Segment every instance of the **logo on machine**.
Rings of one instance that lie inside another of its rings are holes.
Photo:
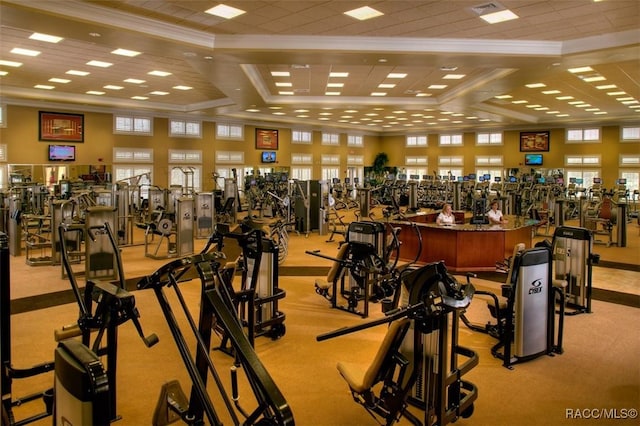
[[[531,284],[531,286],[528,293],[531,294],[535,294],[542,293],[542,280],[540,279],[535,279]]]

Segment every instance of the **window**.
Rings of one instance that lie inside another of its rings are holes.
[[[567,129],[566,134],[566,143],[596,143],[600,142],[600,128],[586,128],[584,129]]]
[[[339,178],[340,176],[340,172],[338,167],[322,167],[322,177],[321,179],[328,182],[331,182],[333,178]]]
[[[337,133],[327,133],[323,132],[322,135],[322,145],[339,145],[339,136],[341,136]]]
[[[181,186],[185,195],[192,191],[197,192],[201,190],[201,176],[202,168],[201,166],[185,165],[175,165],[169,167],[169,186],[176,185]]]
[[[438,165],[441,166],[445,166],[449,165],[454,166],[462,166],[464,163],[464,157],[462,156],[439,156],[438,159]]]
[[[294,130],[292,132],[292,143],[297,144],[311,144],[312,142],[312,131]]]
[[[152,127],[153,119],[150,117],[134,116],[114,115],[114,133],[121,134],[131,134],[151,136],[153,135]]]
[[[0,144],[0,162],[6,162],[7,160],[7,144]]]
[[[622,127],[621,130],[621,141],[624,142],[631,141],[635,142],[640,141],[640,127]]]
[[[6,163],[7,159],[7,144],[0,144],[0,189],[6,189],[8,180],[8,167]]]
[[[170,148],[168,158],[168,163],[172,164],[175,163],[201,164],[202,164],[202,150],[171,150]]]
[[[619,166],[624,167],[639,167],[640,165],[640,155],[634,155],[622,154],[624,155],[620,155],[619,164]]]
[[[439,135],[439,145],[444,146],[462,146],[463,144],[463,135],[461,134],[443,134]]]
[[[225,191],[225,179],[233,179],[233,170],[235,169],[237,177],[237,184],[239,189],[244,188],[244,169],[242,165],[225,165],[221,167],[217,166],[215,173],[217,176],[214,183],[214,189],[221,190]],[[228,197],[233,196],[233,194],[227,194],[224,196]]]
[[[450,176],[449,175],[456,177],[463,175],[464,156],[439,156],[438,159],[438,175],[445,178]]]
[[[232,123],[217,123],[216,128],[216,138],[219,139],[240,140],[244,140],[244,126],[240,124]]]
[[[409,147],[424,147],[428,146],[428,139],[426,135],[408,135],[406,138],[406,146]]]
[[[364,163],[364,157],[361,155],[347,155],[347,165],[363,165]]]
[[[202,138],[202,121],[195,121],[175,119],[169,119],[169,136],[176,137],[183,137]]]
[[[332,164],[340,164],[340,156],[337,154],[323,154],[321,157],[321,164],[325,165]]]
[[[137,195],[133,194],[133,198],[138,197],[141,199],[148,199],[148,191],[149,187],[152,183],[151,177],[152,175],[152,166],[142,165],[114,164],[113,169],[113,176],[116,182],[121,181],[126,181],[135,185],[137,182],[137,188],[139,188],[140,193]],[[136,180],[128,178],[138,177]],[[140,200],[134,200],[135,203]]]
[[[476,166],[502,166],[503,164],[503,157],[501,156],[476,156],[476,160],[475,162]]]
[[[302,181],[311,180],[312,178],[312,169],[309,167],[292,167],[291,170],[291,174],[290,179],[294,179]]]
[[[291,160],[291,164],[313,164],[313,156],[312,154],[304,153],[292,153]]]
[[[113,148],[113,163],[153,163],[153,149],[137,148]]]
[[[482,132],[476,134],[476,145],[503,145],[503,136],[502,132]]]
[[[570,167],[589,166],[587,167],[600,166],[601,164],[601,160],[599,155],[577,156],[565,156],[565,166]]]
[[[593,184],[593,179],[600,176],[600,169],[575,169],[565,168],[565,181],[568,182],[573,178],[582,180],[582,184],[576,185],[581,188],[590,188]]]
[[[348,135],[347,140],[347,146],[356,147],[362,147],[364,146],[363,141],[363,136],[361,135]]]
[[[626,180],[626,189],[630,195],[640,188],[640,172],[636,171],[625,171],[620,172],[620,177]]]
[[[215,163],[227,163],[244,164],[244,151],[215,151]]]
[[[463,176],[463,169],[454,167],[452,168],[442,168],[442,167],[438,169],[438,174],[441,178],[442,179],[449,179],[451,176],[455,179],[460,176]]]
[[[6,106],[1,104],[0,105],[0,128],[6,127]]]
[[[428,157],[426,156],[409,156],[405,157],[405,164],[407,167],[416,166],[425,166],[425,168],[428,164]]]

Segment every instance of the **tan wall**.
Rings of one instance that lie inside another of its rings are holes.
[[[168,118],[154,118],[154,136],[113,135],[113,114],[88,112],[84,114],[85,126],[85,142],[77,144],[77,161],[71,166],[78,170],[78,174],[86,173],[81,165],[112,165],[112,147],[154,148],[154,183],[164,187],[168,182],[168,149],[202,150],[203,154],[203,189],[210,190],[214,186],[210,177],[214,169],[215,150],[245,151],[245,166],[260,166],[260,151],[255,149],[255,126],[245,126],[245,142],[215,140],[215,122],[203,122],[203,139],[174,138],[168,137]],[[430,172],[436,169],[438,156],[463,155],[465,159],[464,170],[469,173],[476,169],[474,162],[476,155],[503,155],[505,168],[523,167],[524,155],[519,149],[519,131],[508,130],[504,132],[504,146],[475,147],[475,132],[464,132],[464,147],[438,147],[438,134],[429,134],[428,148],[405,148],[405,136],[364,136],[364,148],[346,147],[346,133],[341,132],[340,146],[321,146],[321,131],[313,131],[312,145],[291,145],[291,129],[279,128],[278,162],[273,167],[289,167],[292,152],[314,154],[313,174],[318,178],[321,174],[321,153],[339,154],[341,159],[340,170],[346,170],[346,155],[364,155],[365,165],[371,165],[377,153],[386,152],[389,157],[389,165],[403,167],[406,156],[428,155]],[[570,154],[602,154],[602,178],[607,186],[611,186],[619,174],[618,165],[620,154],[637,154],[640,150],[640,143],[619,143],[619,126],[602,126],[603,143],[599,144],[565,144],[565,128],[550,128],[550,151],[544,153],[544,168],[564,168],[564,156]],[[38,142],[38,108],[9,105],[7,109],[7,127],[0,129],[0,143],[7,144],[8,164],[46,164],[48,142]],[[273,126],[263,126],[267,128],[278,128]]]

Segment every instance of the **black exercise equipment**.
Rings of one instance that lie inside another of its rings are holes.
[[[2,426],[24,425],[51,416],[53,407],[53,390],[49,389],[21,397],[15,398],[12,392],[13,380],[28,378],[52,371],[54,367],[53,361],[43,363],[27,368],[17,368],[12,364],[11,343],[11,317],[10,310],[11,294],[10,257],[9,239],[6,233],[0,233],[0,375],[1,413],[1,422]],[[37,400],[44,402],[44,411],[24,419],[16,419],[13,408]]]
[[[112,421],[119,418],[116,411],[116,379],[118,332],[118,327],[131,319],[140,337],[148,348],[159,342],[155,334],[145,337],[138,319],[140,315],[135,305],[135,297],[125,289],[125,282],[121,258],[117,243],[109,225],[106,221],[103,226],[95,226],[87,228],[76,226],[61,225],[58,230],[61,243],[62,263],[66,271],[80,311],[77,323],[64,327],[60,330],[56,330],[55,337],[58,342],[78,336],[82,336],[82,343],[93,351],[97,356],[106,356],[108,382],[110,397],[110,417]],[[115,266],[118,285],[103,281],[87,280],[83,290],[79,287],[68,257],[66,243],[72,233],[85,233],[84,239],[91,240],[100,235],[108,241],[115,256]],[[102,345],[102,339],[106,331],[106,345]],[[96,333],[92,344],[92,333]]]
[[[290,407],[257,355],[245,333],[235,310],[234,302],[221,275],[223,253],[216,251],[178,259],[166,264],[150,275],[141,279],[137,285],[140,290],[150,289],[154,291],[192,382],[189,400],[176,384],[164,386],[154,417],[154,425],[166,425],[178,418],[189,424],[203,424],[204,416],[211,425],[221,425],[223,421],[218,412],[221,407],[216,407],[207,391],[207,380],[210,373],[214,380],[225,411],[233,424],[294,425],[294,420]],[[226,389],[209,354],[212,330],[216,323],[222,328],[232,344],[237,364],[231,366],[231,396]],[[199,317],[197,324],[191,314],[180,289],[180,283],[187,279],[195,270],[201,282],[201,295]],[[196,342],[196,353],[194,358],[165,293],[164,287],[173,288]],[[243,369],[255,397],[256,407],[250,411],[245,411],[239,404],[237,373],[239,366]],[[245,418],[241,423],[239,414]]]
[[[55,397],[54,414],[54,425],[82,425],[105,426],[109,425],[111,420],[110,411],[111,404],[108,377],[97,354],[77,340],[67,339],[59,343],[55,351],[55,369],[54,392]]]
[[[240,248],[240,256],[232,266],[228,263],[226,273],[228,278],[225,282],[238,310],[240,317],[248,331],[249,340],[253,344],[254,338],[264,335],[276,340],[286,333],[284,322],[286,316],[279,308],[279,303],[286,295],[286,291],[279,287],[279,247],[274,240],[265,236],[261,228],[241,227],[231,231],[224,231],[222,227],[216,230],[218,242],[218,250],[223,250],[226,241],[235,240]],[[232,280],[238,270],[242,274],[239,289],[234,289]],[[222,349],[227,339],[224,335]]]
[[[443,262],[429,264],[413,270],[403,277],[403,307],[387,312],[386,317],[363,324],[344,328],[318,336],[316,340],[321,341],[387,323],[392,324],[374,361],[362,377],[345,365],[339,364],[338,369],[348,383],[354,399],[376,418],[380,417],[389,426],[403,416],[414,425],[444,425],[454,422],[461,417],[466,418],[472,415],[474,402],[477,398],[477,388],[462,377],[478,364],[477,353],[458,344],[458,326],[460,313],[471,301],[474,291],[472,284],[460,284],[447,272]],[[424,412],[424,423],[407,410],[410,403]],[[462,364],[457,361],[460,356],[467,358]],[[382,383],[381,387],[375,385]]]

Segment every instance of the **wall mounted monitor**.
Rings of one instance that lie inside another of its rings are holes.
[[[71,145],[49,145],[48,152],[48,161],[75,161],[76,157],[76,147]]]
[[[539,166],[543,164],[543,155],[541,154],[525,154],[525,165],[532,166]]]
[[[262,163],[272,163],[276,162],[276,152],[274,151],[264,151],[263,150],[261,160],[262,158]]]

